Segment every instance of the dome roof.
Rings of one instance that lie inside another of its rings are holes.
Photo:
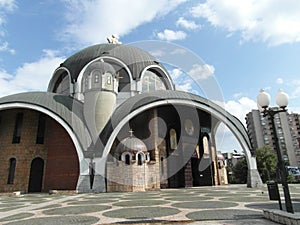
[[[217,159],[221,161],[225,161],[225,156],[224,158],[223,154],[217,154]]]
[[[147,148],[143,141],[133,136],[131,136],[122,140],[117,147],[116,150],[117,153],[122,153],[127,151],[130,152],[136,152],[143,151],[143,152],[147,151]]]
[[[116,58],[124,62],[129,68],[131,72],[134,79],[139,78],[142,70],[148,66],[153,65],[159,65],[163,68],[161,64],[150,54],[138,48],[131,46],[127,45],[115,44],[99,44],[92,46],[88,47],[78,52],[71,56],[63,62],[60,66],[68,69],[71,75],[72,79],[76,81],[78,76],[80,72],[86,64],[95,59],[101,57],[106,56]]]

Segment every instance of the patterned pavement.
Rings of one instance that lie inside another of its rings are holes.
[[[105,224],[117,223],[122,224],[208,224],[212,225],[216,224],[276,224],[263,218],[262,209],[278,209],[278,202],[269,200],[268,192],[266,187],[249,189],[244,185],[227,185],[229,186],[206,187],[202,187],[183,189],[165,189],[158,192],[128,192],[89,194],[57,194],[53,195],[45,194],[27,194],[19,196],[8,196],[0,195],[0,224],[29,225],[78,224],[82,225]],[[290,185],[290,191],[295,211],[300,213],[300,185]]]

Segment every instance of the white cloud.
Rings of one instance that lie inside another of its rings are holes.
[[[8,42],[5,42],[1,44],[0,47],[0,52],[7,52],[13,55],[14,53],[15,55],[15,50],[10,48]]]
[[[278,78],[276,81],[277,84],[283,84],[283,79],[282,78]]]
[[[66,26],[64,27],[62,37],[77,43],[86,44],[92,44],[102,42],[109,36],[112,34],[118,34],[119,36],[123,36],[142,24],[149,22],[159,17],[167,14],[176,8],[180,4],[187,0],[166,0],[156,1],[146,0],[142,1],[122,0],[117,0],[113,1],[107,0],[88,0],[84,1],[78,0],[61,0],[65,5],[65,15],[67,22]]]
[[[246,126],[245,119],[247,113],[254,109],[257,109],[257,102],[247,97],[241,97],[240,99],[236,101],[232,100],[225,102],[225,109],[230,113],[236,117]]]
[[[189,30],[193,30],[201,28],[202,27],[194,22],[196,21],[192,21],[184,19],[184,17],[180,17],[177,21],[176,24],[177,25],[175,26],[182,27]]]
[[[49,81],[54,71],[64,60],[63,58],[56,56],[56,52],[51,50],[44,50],[44,54],[38,61],[29,63],[24,63],[21,67],[17,68],[15,74],[9,74],[4,70],[0,70],[0,96],[3,96],[16,93],[30,91],[46,91]]]
[[[5,15],[8,12],[12,12],[16,7],[16,1],[14,0],[0,0],[0,29],[2,25],[6,22]],[[0,35],[3,36],[3,31],[0,31]]]
[[[175,31],[167,29],[166,28],[163,32],[159,32],[157,35],[157,36],[159,39],[168,41],[181,40],[185,39],[187,35],[186,34],[185,32],[181,31]]]
[[[246,122],[245,118],[247,113],[254,109],[257,109],[257,105],[255,101],[246,97],[242,97],[237,100],[230,100],[226,102],[225,101],[225,107],[226,111],[227,111],[239,119],[245,127],[246,129]],[[230,152],[234,149],[235,149],[240,152],[242,152],[242,148],[233,134],[225,124],[221,123],[221,124],[218,129],[216,135],[216,142],[217,150],[221,150],[223,152]],[[223,108],[224,104],[220,103],[218,104]]]
[[[194,81],[187,76],[183,71],[177,68],[175,68],[173,69],[168,71],[172,79],[175,84],[176,90],[187,92],[189,92],[193,93],[194,91],[192,86],[194,82]]]
[[[214,74],[215,69],[214,66],[206,64],[203,65],[195,64],[194,63],[193,67],[188,73],[192,78],[199,81],[199,80],[203,80],[213,76]]]
[[[16,5],[16,1],[14,0],[0,0],[0,6],[2,10],[6,10],[11,11],[14,9],[15,9]]]
[[[292,43],[300,41],[300,5],[298,0],[289,0],[285,1],[277,0],[246,0],[242,1],[228,0],[221,1],[217,0],[207,0],[203,3],[199,4],[191,9],[191,12],[194,17],[199,17],[204,18],[213,26],[222,28],[229,33],[236,32],[241,32],[242,40],[245,41],[261,41],[266,42],[270,45],[279,45],[285,43]]]

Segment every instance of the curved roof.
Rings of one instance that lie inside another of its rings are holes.
[[[122,140],[118,146],[115,151],[118,153],[122,153],[126,151],[132,152],[147,151],[147,148],[143,141],[133,136],[131,136]]]
[[[203,105],[211,111],[217,112],[222,115],[226,118],[228,123],[232,124],[241,134],[244,140],[247,144],[249,149],[251,149],[251,144],[246,130],[243,124],[234,116],[228,112],[218,105],[209,100],[199,96],[190,93],[178,91],[167,90],[165,91],[157,91],[146,93],[140,94],[130,98],[121,104],[114,112],[112,116],[110,121],[104,129],[100,137],[103,143],[107,142],[114,128],[116,128],[120,122],[124,119],[124,115],[128,115],[138,109],[144,106],[161,101],[170,101],[174,100],[179,102],[180,100],[194,102]]]
[[[21,108],[27,106],[31,107],[27,107],[34,110],[36,106],[44,109],[53,113],[62,119],[67,123],[69,127],[77,137],[80,142],[82,149],[86,149],[91,143],[91,139],[88,132],[84,122],[83,108],[82,103],[70,97],[52,93],[46,92],[26,92],[28,93],[23,93],[7,96],[0,98],[0,110],[4,108],[4,109],[17,107]]]
[[[116,58],[124,62],[128,66],[132,73],[134,79],[139,78],[142,70],[146,67],[152,65],[160,65],[163,69],[163,66],[158,62],[156,60],[153,56],[146,52],[138,48],[131,46],[127,45],[113,44],[99,44],[92,46],[88,47],[78,52],[71,56],[62,63],[59,67],[64,67],[68,69],[71,75],[72,79],[76,81],[78,76],[80,72],[86,64],[93,60],[102,56],[107,56]]]

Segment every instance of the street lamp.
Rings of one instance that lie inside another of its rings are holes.
[[[274,132],[275,148],[277,155],[277,161],[278,159],[277,168],[280,173],[281,181],[284,193],[286,207],[286,211],[290,213],[294,213],[294,212],[291,200],[290,195],[289,189],[287,181],[287,175],[285,166],[283,162],[277,135],[276,128],[274,120],[274,116],[279,113],[282,112],[287,112],[287,110],[285,109],[288,104],[288,95],[285,93],[280,89],[279,88],[278,93],[276,97],[276,103],[279,107],[278,109],[270,108],[269,109],[270,99],[270,95],[267,93],[262,89],[257,97],[257,102],[260,109],[263,113],[264,118],[268,115],[270,116],[273,130]],[[278,202],[279,200],[280,209],[282,209],[281,205],[280,196],[279,197]]]

